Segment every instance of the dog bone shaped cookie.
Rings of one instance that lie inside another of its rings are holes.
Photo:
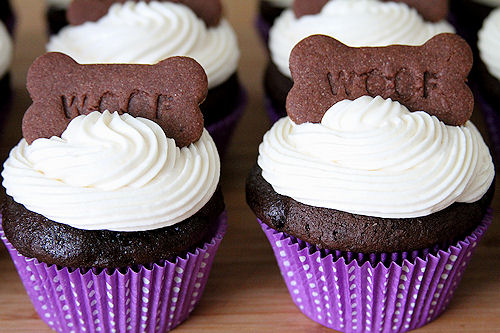
[[[107,13],[109,8],[115,3],[123,3],[131,0],[73,0],[67,12],[67,16],[68,22],[72,25],[79,25],[89,21],[96,21]],[[183,4],[187,6],[210,27],[218,25],[222,16],[222,5],[220,0],[159,0]],[[149,2],[152,0],[139,0],[142,1]],[[137,2],[138,0],[133,0]]]
[[[157,122],[165,132],[167,137],[173,138],[180,148],[197,141],[202,135],[204,124],[199,106],[204,100],[208,91],[207,77],[202,67],[195,60],[185,57],[172,57],[164,60],[155,65],[119,64],[104,64],[80,65],[68,56],[61,53],[48,53],[35,60],[28,71],[27,87],[33,102],[24,115],[22,127],[24,137],[29,144],[38,138],[48,138],[52,136],[60,136],[72,119],[80,115],[88,114],[94,111],[128,113],[135,117],[143,117]]]
[[[308,122],[318,123],[329,108],[336,103],[345,99],[353,100],[364,95],[379,96],[397,101],[406,106],[410,111],[424,111],[435,116],[448,125],[463,125],[471,116],[474,105],[473,95],[466,83],[468,74],[472,67],[472,51],[466,42],[456,34],[441,34],[434,37],[421,46],[413,46],[393,45],[385,47],[371,47],[351,48],[330,37],[322,35],[313,35],[301,41],[292,51],[290,59],[290,68],[294,84],[287,98],[287,114],[297,124]]]
[[[446,18],[449,8],[448,0],[381,0],[386,2],[390,1],[395,2],[402,2],[415,9],[420,13],[425,20],[432,22],[437,22]],[[293,9],[296,17],[299,18],[305,15],[318,14],[329,0],[294,0]]]

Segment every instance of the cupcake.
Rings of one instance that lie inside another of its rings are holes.
[[[11,35],[13,34],[15,22],[15,18],[10,4],[9,0],[0,0],[0,21],[2,21],[5,25],[9,31]]]
[[[486,19],[478,35],[478,42],[479,58],[476,62],[477,68],[477,91],[481,109],[483,110],[491,137],[494,144],[497,155],[500,151],[500,134],[499,130],[500,122],[500,45],[500,8],[496,8]]]
[[[301,39],[314,34],[323,34],[331,36],[350,46],[384,46],[392,44],[415,45],[421,45],[433,36],[443,32],[454,32],[453,27],[445,21],[433,22],[425,21],[416,10],[401,2],[383,2],[375,0],[336,0],[327,2],[319,13],[297,17],[295,12],[290,9],[285,11],[276,21],[270,31],[269,46],[271,58],[267,67],[264,81],[269,115],[272,122],[286,115],[285,110],[285,101],[292,84],[288,61],[292,49]],[[302,7],[307,7],[307,1],[303,0]]]
[[[70,4],[72,0],[46,0],[47,5],[46,14],[47,22],[48,26],[48,30],[51,35],[57,33],[64,27],[69,24],[68,23],[66,16],[67,9]]]
[[[295,85],[287,98],[288,116],[278,120],[266,134],[260,147],[258,160],[247,179],[246,198],[268,238],[293,301],[305,315],[324,326],[345,332],[403,332],[420,327],[436,318],[447,306],[475,247],[492,220],[488,209],[493,193],[494,166],[487,147],[478,131],[467,118],[472,110],[472,94],[465,85],[466,74],[472,65],[472,54],[466,43],[456,35],[446,34],[432,38],[432,48],[402,46],[350,49],[328,36],[311,36],[299,43],[292,52],[290,66]],[[447,67],[459,65],[456,70],[440,69],[433,84],[424,83],[426,96],[421,95],[413,81],[401,81],[382,93],[392,96],[387,98],[372,91],[381,81],[363,74],[367,72],[389,80],[395,71],[399,75],[408,70],[417,78],[423,69],[428,75],[444,63]],[[445,124],[456,121],[455,107],[468,106],[467,116],[459,121],[460,126]],[[445,97],[433,89],[446,86],[449,96]],[[451,78],[458,79],[458,86],[449,85],[443,81]],[[354,73],[348,81],[336,73]],[[418,105],[424,105],[434,112],[418,111]],[[443,98],[436,103],[431,100],[439,95]],[[360,65],[354,65],[361,58],[366,60]],[[351,97],[343,97],[349,89]]]
[[[477,41],[477,33],[481,27],[485,18],[489,15],[491,11],[500,5],[500,0],[454,0],[450,2],[450,10],[452,14],[452,17],[457,27],[457,32],[463,36],[469,43],[473,49],[475,56],[477,51],[476,47]]]
[[[256,22],[258,31],[265,42],[267,43],[270,28],[273,24],[275,19],[286,9],[291,7],[293,3],[293,0],[260,0],[259,5],[259,15]]]
[[[29,70],[27,87],[34,102],[23,118],[23,139],[12,149],[2,171],[3,183],[7,194],[2,206],[2,230],[0,235],[12,257],[24,285],[40,318],[58,332],[111,332],[118,331],[165,332],[184,321],[198,303],[205,287],[215,253],[227,228],[223,199],[219,185],[220,163],[215,143],[203,126],[202,116],[198,106],[207,94],[206,77],[200,65],[190,58],[179,57],[169,58],[156,65],[80,65],[63,54],[49,53],[36,60]]]
[[[11,95],[10,78],[10,67],[12,59],[13,47],[12,41],[10,36],[5,26],[0,22],[0,122],[2,122],[10,104]]]
[[[207,129],[213,137],[222,156],[245,106],[245,95],[237,77],[237,71],[239,52],[236,35],[229,23],[221,15],[220,1],[189,1],[190,7],[184,4],[167,1],[136,2],[132,1],[113,3],[108,11],[98,12],[91,5],[92,1],[74,1],[68,9],[68,17],[71,25],[61,30],[58,34],[51,37],[47,45],[47,50],[61,52],[69,55],[80,63],[128,63],[153,64],[173,55],[192,57],[200,63],[207,73],[209,90],[208,97],[201,107]]]

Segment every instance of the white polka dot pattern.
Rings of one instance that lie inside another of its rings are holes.
[[[373,267],[369,260],[360,266],[354,259],[348,265],[343,257],[337,258],[332,254],[325,255],[309,244],[275,231],[259,221],[272,246],[283,277],[294,302],[304,314],[313,320],[327,327],[346,332],[404,332],[420,327],[433,320],[444,311],[459,283],[474,250],[491,222],[491,215],[489,212],[481,224],[475,231],[464,240],[444,251],[440,250],[436,255],[428,254],[425,260],[420,258],[410,261],[404,259],[401,266],[393,262],[387,267],[380,262]],[[351,253],[351,257],[361,258],[361,255]]]
[[[59,269],[54,265],[50,266],[19,254],[8,241],[0,228],[0,236],[9,251],[27,292],[40,317],[53,329],[60,332],[165,332],[175,327],[184,321],[194,309],[202,296],[214,258],[227,226],[227,218],[225,213],[220,216],[219,227],[215,236],[210,242],[183,257],[178,257],[175,263],[169,262],[160,265],[155,264],[150,268],[141,266],[133,270],[129,268],[126,272],[114,271],[109,273],[105,271],[96,274],[92,270],[82,274],[79,270],[70,271],[66,268]]]

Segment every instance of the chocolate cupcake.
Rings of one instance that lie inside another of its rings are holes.
[[[477,44],[477,33],[481,27],[485,18],[489,15],[491,11],[500,5],[500,1],[496,0],[454,0],[450,2],[450,10],[452,14],[452,17],[457,28],[457,32],[465,38],[471,46],[476,56],[477,50],[476,46]]]
[[[50,38],[46,50],[61,52],[69,55],[81,63],[131,63],[154,64],[170,56],[188,56],[197,60],[207,72],[209,89],[208,97],[201,107],[207,128],[213,137],[219,149],[223,153],[245,105],[244,93],[237,76],[237,68],[240,55],[236,36],[231,26],[221,15],[220,1],[194,1],[188,2],[191,7],[181,3],[166,1],[160,2],[154,1],[150,2],[118,1],[108,1],[109,8],[99,8],[102,12],[92,7],[92,1],[74,1],[68,10],[68,17],[71,25]]]
[[[4,23],[8,30],[11,35],[12,35],[14,31],[15,21],[15,17],[11,7],[10,2],[9,0],[0,0],[0,20]]]
[[[351,48],[327,36],[317,35],[304,39],[291,52],[290,67],[295,84],[287,97],[287,116],[277,121],[266,134],[260,147],[258,161],[246,181],[246,199],[270,241],[283,276],[294,302],[304,314],[325,326],[345,332],[402,332],[417,328],[436,318],[448,304],[472,252],[491,220],[488,209],[493,193],[494,166],[488,149],[479,132],[469,120],[473,105],[472,93],[464,83],[473,63],[471,50],[461,38],[453,34],[441,34],[420,47],[402,46]]]
[[[478,34],[478,44],[479,58],[476,62],[476,68],[477,70],[475,84],[480,108],[483,112],[492,142],[493,142],[497,158],[497,160],[500,152],[500,55],[500,8],[497,8],[486,18],[482,27]]]
[[[23,118],[23,139],[12,149],[2,174],[7,196],[2,205],[2,237],[12,257],[26,289],[40,317],[52,328],[60,332],[70,329],[80,331],[167,331],[184,321],[199,301],[207,280],[213,258],[225,232],[226,220],[222,195],[219,188],[220,164],[215,143],[204,128],[199,105],[207,94],[207,77],[200,65],[190,58],[180,57],[169,58],[155,65],[80,65],[61,53],[49,53],[35,60],[29,71],[27,84],[33,103]]]
[[[2,123],[6,113],[9,107],[11,99],[10,74],[10,67],[12,59],[13,50],[13,46],[11,38],[5,26],[0,22],[0,123]]]
[[[263,40],[267,43],[269,35],[269,30],[272,25],[277,17],[285,10],[291,7],[293,3],[293,0],[260,0],[259,5],[259,15],[256,22],[257,28]]]
[[[288,9],[277,19],[270,31],[269,46],[271,58],[267,67],[264,82],[266,95],[268,99],[268,111],[272,122],[286,115],[285,110],[286,95],[292,86],[288,60],[292,49],[301,39],[314,34],[324,34],[335,38],[350,46],[384,46],[393,44],[414,45],[420,45],[439,33],[448,32],[454,32],[453,27],[445,21],[434,22],[426,21],[418,11],[401,2],[385,2],[374,0],[336,0],[326,2],[317,13],[304,15],[296,10]],[[295,7],[304,11],[314,3],[307,0],[296,0]]]
[[[72,0],[46,0],[47,5],[46,12],[46,16],[48,27],[49,34],[56,34],[64,27],[68,25],[68,22],[66,16],[67,9],[70,4]]]

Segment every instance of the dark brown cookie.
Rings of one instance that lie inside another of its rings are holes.
[[[353,100],[362,96],[379,96],[397,101],[406,106],[411,111],[424,111],[435,116],[448,125],[464,125],[471,115],[474,105],[473,95],[466,83],[468,75],[472,67],[472,51],[466,42],[456,34],[439,34],[420,46],[393,45],[385,47],[369,47],[353,48],[345,45],[333,38],[322,35],[313,35],[303,40],[293,48],[290,58],[290,68],[294,84],[287,98],[287,113],[296,124],[307,122],[318,123],[329,108],[336,103],[346,99]]]
[[[191,250],[212,238],[216,227],[215,222],[224,209],[222,193],[219,188],[208,203],[193,216],[175,225],[154,230],[137,232],[120,232],[105,230],[99,230],[91,231],[78,229],[49,220],[43,216],[28,210],[24,206],[13,201],[10,196],[5,199],[2,209],[3,220],[2,225],[8,240],[23,255],[32,258],[36,258],[42,262],[66,267],[81,268],[85,267],[114,268],[126,267],[134,265],[144,265],[175,258]]]
[[[199,106],[205,99],[208,89],[207,77],[203,69],[195,60],[185,57],[172,57],[164,60],[155,65],[119,64],[80,65],[68,56],[61,53],[48,53],[35,60],[28,72],[27,87],[33,102],[24,115],[22,127],[24,138],[30,143],[38,138],[48,138],[52,136],[60,136],[72,118],[95,111],[116,111],[150,119],[158,123],[163,129],[168,137],[174,139],[180,148],[197,141],[202,135],[204,123]]]
[[[95,21],[107,14],[109,7],[115,3],[123,3],[130,0],[73,0],[67,12],[67,19],[71,25],[79,25],[89,21]],[[161,1],[165,1],[184,4],[193,10],[193,12],[205,22],[208,27],[218,26],[222,16],[222,5],[220,0],[159,0]],[[149,2],[153,0],[141,0],[139,1]],[[137,2],[140,0],[133,0]]]
[[[300,203],[289,197],[276,193],[270,184],[266,182],[262,176],[260,167],[255,166],[247,179],[246,188],[246,199],[249,206],[260,220],[276,230],[281,231],[324,249],[368,253],[413,251],[432,247],[436,245],[449,244],[469,233],[482,221],[493,196],[494,184],[492,184],[487,194],[480,200],[474,203],[456,203],[441,211],[424,217],[401,219],[382,218],[353,214],[332,209],[315,207]]]
[[[448,4],[448,0],[430,0],[425,1],[419,0],[381,0],[387,2],[391,1],[394,2],[401,2],[405,3],[409,6],[415,8],[422,16],[426,21],[436,22],[444,19],[447,17],[449,9]],[[329,0],[294,0],[293,9],[296,17],[299,18],[305,15],[311,15],[319,13]]]

